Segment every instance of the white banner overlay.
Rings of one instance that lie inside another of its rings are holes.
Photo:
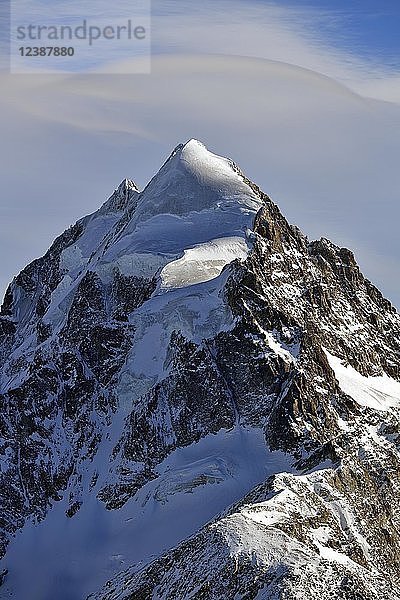
[[[151,38],[151,7],[150,0],[118,0],[114,3],[106,0],[11,0],[10,43],[10,69],[12,73],[121,73],[150,73]]]

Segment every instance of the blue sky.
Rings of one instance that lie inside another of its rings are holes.
[[[44,253],[55,236],[80,217],[96,209],[125,176],[134,179],[143,188],[176,144],[196,136],[214,152],[233,157],[250,177],[271,195],[291,222],[297,223],[310,238],[325,236],[354,250],[364,272],[396,305],[400,307],[400,238],[398,234],[400,174],[397,162],[400,155],[400,83],[399,46],[400,2],[363,0],[305,0],[269,2],[257,0],[204,0],[200,3],[187,0],[153,0],[152,38],[153,62],[151,75],[124,75],[118,62],[111,76],[10,76],[5,69],[0,75],[2,94],[0,100],[0,174],[2,194],[0,201],[0,296],[13,275],[34,258]]]
[[[278,3],[295,8],[311,9],[314,15],[319,11],[321,16],[317,20],[320,34],[330,43],[373,61],[379,60],[398,69],[400,62],[400,37],[399,33],[400,19],[400,2],[396,0],[296,0],[296,2]]]
[[[218,4],[223,7],[227,23],[231,18],[230,5],[242,5],[243,9],[249,8],[249,17],[254,6],[267,9],[275,6],[287,10],[286,18],[303,29],[303,33],[307,33],[320,42],[359,58],[396,70],[400,70],[400,2],[395,0],[236,0],[219,0]],[[189,3],[179,0],[152,0],[152,13],[157,16],[185,15],[194,18],[201,17],[203,4]],[[9,8],[13,1],[20,14],[24,2],[28,0],[13,0],[0,3],[0,45],[7,45],[7,23],[9,16]],[[126,11],[132,3],[126,0],[113,3],[116,15],[120,9]],[[156,34],[153,38],[153,45],[157,52],[160,48]],[[167,52],[174,49],[174,43],[163,47],[162,51]],[[54,2],[49,2],[51,9],[48,15],[55,15]],[[262,16],[266,21],[269,17],[268,11]],[[39,0],[29,0],[32,5]],[[40,0],[45,7],[47,0]],[[99,6],[104,0],[97,0]],[[60,0],[59,7],[63,4],[64,0]],[[110,11],[109,2],[105,3]],[[81,8],[86,4],[80,3]]]
[[[400,14],[400,3],[396,0],[256,0],[252,2],[245,0],[239,0],[243,6],[257,4],[262,7],[274,5],[291,9],[296,12],[300,10],[309,11],[311,21],[310,25],[318,29],[321,36],[334,45],[356,52],[362,56],[374,59],[379,56],[387,62],[398,66],[400,59],[400,38],[399,34]],[[187,10],[191,11],[193,7],[188,7],[185,2],[178,0],[164,3],[159,0],[153,0],[153,12],[157,14],[181,14]],[[10,10],[11,1],[0,2],[1,29],[0,38],[3,39],[6,32],[6,23]],[[222,0],[222,2],[229,5],[229,0]],[[118,3],[115,3],[116,13],[118,10]],[[54,3],[51,1],[52,8],[54,12]]]

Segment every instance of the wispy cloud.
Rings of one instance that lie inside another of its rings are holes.
[[[309,69],[341,81],[357,92],[364,93],[390,101],[398,101],[400,94],[399,74],[385,62],[378,52],[375,59],[364,57],[358,53],[356,42],[351,52],[341,36],[341,24],[345,17],[343,13],[322,8],[300,7],[292,2],[245,2],[238,0],[221,0],[217,3],[206,0],[201,3],[181,2],[166,0],[161,4],[155,1],[153,19],[153,50],[156,54],[168,52],[191,53],[217,53],[275,60]],[[332,34],[327,36],[327,30]]]

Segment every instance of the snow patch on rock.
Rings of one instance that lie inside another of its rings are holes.
[[[349,365],[345,365],[341,359],[331,354],[325,349],[326,356],[330,365],[333,370],[343,392],[352,397],[356,402],[362,406],[371,408],[378,411],[388,411],[393,408],[400,406],[400,383],[386,375],[365,377]]]
[[[193,285],[211,280],[218,276],[226,265],[236,259],[244,260],[247,256],[248,252],[248,246],[243,238],[236,236],[212,240],[206,243],[200,244],[192,248],[184,250],[184,256],[167,264],[160,273],[163,288],[178,288]]]

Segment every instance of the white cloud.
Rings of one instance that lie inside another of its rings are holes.
[[[198,3],[163,0],[161,13],[158,17],[160,2],[154,2],[153,30],[154,52],[208,53],[261,58],[282,62],[308,69],[341,81],[355,91],[390,101],[400,101],[400,77],[385,65],[378,54],[374,63],[358,56],[356,46],[353,53],[342,49],[340,43],[340,26],[343,15],[322,8],[295,7],[293,3],[267,1],[263,2],[246,2],[239,0],[221,0],[215,3],[208,0]],[[326,33],[329,29],[332,33],[328,41]],[[338,38],[335,44],[335,32]]]

